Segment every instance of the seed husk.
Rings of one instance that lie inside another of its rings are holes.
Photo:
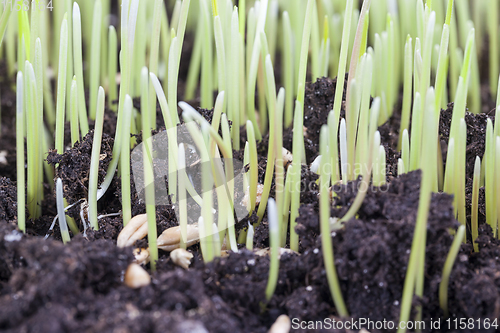
[[[292,163],[293,160],[293,156],[291,152],[286,149],[287,148],[282,147],[282,155],[283,163],[285,168],[289,166],[288,165]]]
[[[150,260],[150,255],[149,248],[135,248],[133,251],[135,258],[134,262],[140,265],[144,265],[147,264]]]
[[[264,185],[259,183],[257,185],[256,200],[256,204],[259,204],[261,200],[262,194],[264,189]],[[245,192],[245,194],[242,200],[241,199],[241,204],[245,207],[249,207],[249,198],[250,194],[249,192],[249,188],[247,188]]]
[[[135,263],[131,263],[128,267],[125,274],[125,280],[124,278],[125,285],[131,288],[135,289],[143,287],[149,285],[151,282],[151,277],[139,264]]]
[[[269,247],[261,249],[256,249],[255,254],[262,257],[271,255],[270,254],[271,250]],[[284,248],[279,248],[279,258],[284,254],[296,254],[300,255],[299,253],[294,251],[290,249]]]
[[[181,233],[180,226],[176,226],[165,230],[157,239],[157,245],[159,249],[169,252],[174,250],[180,247]],[[199,234],[198,225],[194,224],[187,224],[187,238],[186,243],[187,247],[191,246],[199,242]]]
[[[145,213],[140,215],[134,216],[122,230],[118,236],[117,241],[117,247],[123,247],[132,246],[136,241],[141,239],[145,237],[148,233],[147,216]]]
[[[191,262],[192,257],[193,259],[193,254],[184,249],[180,248],[173,250],[170,254],[170,258],[172,259],[173,263],[185,269],[188,269]]]
[[[291,327],[291,323],[290,319],[287,315],[283,314],[282,313],[276,320],[269,330],[268,333],[286,333],[290,332]]]

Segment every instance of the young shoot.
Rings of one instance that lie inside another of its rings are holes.
[[[404,286],[400,312],[400,321],[409,321],[414,291],[417,296],[422,297],[424,282],[424,272],[427,220],[429,211],[433,181],[432,164],[436,163],[438,136],[438,126],[436,114],[439,114],[435,107],[434,90],[430,87],[426,95],[425,111],[426,110],[425,124],[427,135],[424,136],[423,145],[426,149],[426,153],[422,155],[422,177],[420,189],[420,196],[417,217],[408,266]],[[417,308],[417,317],[421,316],[421,308]],[[402,333],[407,330],[401,327],[397,333]]]
[[[297,98],[295,108],[293,131],[294,133],[292,147],[294,158],[292,162],[294,173],[290,185],[292,188],[290,222],[290,249],[298,252],[299,244],[299,239],[295,229],[300,203],[300,193],[301,165],[305,158],[303,130],[305,83],[306,77],[308,53],[310,35],[311,31],[313,7],[313,0],[308,0],[302,38],[302,44],[300,50],[300,60],[298,72],[297,93]]]
[[[63,185],[61,178],[57,178],[56,185],[56,201],[57,209],[59,220],[60,229],[63,242],[65,244],[70,241],[70,237],[68,227],[66,220],[65,210],[64,208]]]
[[[248,227],[246,241],[246,247],[249,251],[253,251],[253,244],[254,232],[254,228],[252,224],[250,223],[249,222]]]
[[[101,145],[103,130],[103,124],[105,101],[105,95],[103,87],[99,87],[96,111],[96,119],[94,129],[94,134],[91,155],[91,161],[89,177],[89,195],[88,199],[89,209],[89,221],[94,230],[99,230],[97,215],[97,201],[98,177]]]
[[[345,318],[349,316],[341,291],[335,266],[331,232],[330,227],[330,192],[329,187],[330,161],[326,158],[322,158],[320,168],[320,221],[321,239],[324,264],[327,276],[329,288],[337,311],[340,316]],[[320,134],[320,154],[327,157],[328,130],[327,126],[323,124]]]
[[[108,53],[108,83],[109,89],[108,96],[108,108],[112,108],[113,103],[118,97],[118,90],[116,82],[117,70],[117,61],[118,57],[117,50],[117,34],[116,30],[114,26],[110,25],[109,27],[108,40],[108,46],[109,44]]]
[[[75,76],[72,81],[70,93],[70,116],[71,138],[71,144],[73,144],[80,140],[79,119],[78,109],[77,86],[77,81]]]
[[[90,85],[89,83],[90,91],[90,119],[94,120],[96,116],[97,98],[100,74],[100,67],[101,61],[100,57],[101,51],[101,39],[102,1],[100,0],[96,0],[94,4],[94,8],[92,28],[92,39],[90,53]]]
[[[471,225],[472,243],[474,247],[474,251],[478,253],[478,245],[476,242],[478,235],[478,214],[479,192],[481,172],[481,160],[478,155],[476,156],[474,168],[473,183],[472,199],[471,214]]]
[[[496,199],[497,195],[495,191],[496,186],[495,179],[495,142],[492,122],[489,118],[487,119],[485,153],[484,159],[485,169],[485,193],[486,215],[486,221],[492,228],[494,237],[497,237],[497,217],[498,211]]]
[[[121,177],[122,208],[123,222],[125,226],[132,217],[131,209],[130,174],[130,131],[126,129],[123,133],[120,157]],[[132,111],[133,106],[131,97],[128,94],[125,99],[124,113],[125,117],[124,128],[129,130],[130,126],[130,121],[132,117]]]
[[[75,2],[73,8],[73,45],[74,67],[75,74],[77,78],[79,119],[81,132],[82,136],[84,136],[88,133],[89,129],[88,123],[87,110],[85,101],[84,82],[83,70],[82,49],[81,17],[79,4]]]
[[[374,147],[378,147],[380,144],[380,133],[376,129],[377,120],[379,116],[380,105],[382,100],[378,97],[373,100],[370,117],[370,123],[368,137],[374,139],[370,141],[370,144],[368,150],[368,157],[366,165],[362,166],[363,168],[362,176],[360,188],[350,208],[346,214],[340,219],[340,222],[345,222],[354,217],[361,205],[366,195],[368,189],[372,171],[374,157],[373,153],[374,151]]]
[[[270,257],[270,267],[268,280],[265,293],[267,301],[270,301],[274,293],[278,281],[279,267],[279,253],[280,249],[279,245],[280,241],[280,234],[278,218],[278,212],[276,204],[274,199],[270,198],[267,206],[268,210],[269,235],[271,252]]]
[[[26,202],[25,195],[25,170],[24,147],[24,92],[23,73],[18,71],[16,83],[17,84],[16,101],[16,148],[17,194],[17,210],[18,226],[20,230],[24,232],[26,231],[25,222],[25,206]]]
[[[178,183],[179,193],[178,191],[179,203],[179,222],[181,233],[181,237],[180,248],[186,249],[187,235],[187,215],[186,188],[186,184],[189,180],[186,174],[185,170],[186,166],[185,153],[185,148],[183,143],[180,142],[178,152],[178,176],[179,178]]]
[[[407,132],[409,124],[412,93],[412,73],[413,75],[412,66],[413,61],[412,54],[412,38],[408,34],[406,41],[405,47],[404,72],[403,95],[402,115],[401,116],[400,131],[404,136],[405,129]],[[400,136],[398,144],[398,148],[402,150],[402,144],[403,136]],[[406,166],[410,165],[404,161]]]
[[[439,288],[439,298],[440,306],[444,313],[444,317],[447,318],[449,317],[448,306],[448,288],[450,275],[455,261],[460,248],[461,243],[465,236],[465,226],[461,225],[458,229],[445,262],[445,264],[443,268],[442,277]]]
[[[64,152],[64,123],[66,99],[66,83],[67,75],[66,75],[68,59],[68,36],[67,15],[65,15],[61,25],[60,38],[59,61],[57,89],[56,118],[55,147],[55,148],[60,155]]]
[[[145,202],[148,227],[148,242],[150,254],[151,270],[156,271],[156,262],[158,257],[156,218],[155,193],[155,178],[152,158],[153,154],[152,150],[151,129],[151,122],[152,120],[149,112],[142,112],[142,130],[143,148],[142,152],[143,158],[143,164],[145,196]],[[148,87],[149,79],[147,69],[144,67],[141,74],[142,96],[143,100],[145,101],[148,94]],[[181,246],[183,245],[182,241],[188,238],[181,228],[181,235],[187,237],[181,238]],[[130,98],[128,95],[126,99],[127,103],[127,109],[131,109],[130,102]]]
[[[27,200],[30,217],[34,219],[41,215],[42,187],[42,161],[41,142],[42,136],[41,129],[39,125],[39,112],[42,110],[38,106],[36,83],[35,75],[33,67],[29,61],[25,62],[25,74],[24,85],[26,105],[26,117],[27,123],[26,127],[27,145]]]
[[[246,129],[249,147],[249,160],[250,164],[249,171],[250,175],[249,180],[248,190],[250,198],[249,204],[249,215],[255,210],[256,204],[257,191],[258,173],[258,159],[256,142],[253,125],[251,121],[247,119]]]

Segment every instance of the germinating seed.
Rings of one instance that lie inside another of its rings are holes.
[[[120,247],[132,246],[136,241],[142,239],[148,234],[147,215],[145,214],[134,216],[122,230],[118,236],[117,241],[117,246]]]
[[[166,251],[172,251],[180,247],[181,233],[180,226],[175,226],[165,230],[157,239],[157,245],[159,249]],[[198,225],[194,224],[187,224],[187,239],[185,242],[188,247],[193,245],[199,242],[199,234]]]
[[[193,254],[184,249],[180,248],[173,250],[170,254],[170,258],[172,259],[173,263],[185,269],[188,269],[191,262],[192,257],[193,259]]]
[[[127,286],[134,289],[140,288],[149,285],[151,282],[151,277],[139,264],[135,263],[131,263],[128,267],[125,274],[125,279],[124,281]]]

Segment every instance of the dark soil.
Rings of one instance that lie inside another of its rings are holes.
[[[466,161],[466,178],[472,178],[473,176],[475,159],[478,155],[482,160],[485,148],[485,141],[487,120],[490,119],[494,125],[495,121],[495,110],[492,110],[487,113],[474,114],[466,111],[464,120],[465,120],[467,126]],[[442,141],[446,143],[449,141],[450,130],[452,118],[453,106],[451,102],[446,110],[441,110],[439,129],[439,133]],[[443,159],[446,163],[446,155],[447,149],[443,153]]]
[[[327,124],[328,115],[333,108],[337,78],[333,79],[325,77],[321,77],[316,82],[306,84],[305,92],[304,111],[304,138],[307,164],[310,164],[319,154],[319,134],[322,125]],[[283,129],[283,147],[292,152],[293,132],[293,127]],[[267,151],[269,143],[269,135],[266,134],[258,145],[257,149],[260,156],[267,156]],[[341,119],[345,117],[345,104],[347,80],[348,75],[346,72],[340,115]],[[242,128],[242,135],[241,146],[244,147],[246,135],[246,130]]]
[[[473,174],[476,156],[479,156],[482,160],[485,149],[485,143],[487,120],[490,119],[494,125],[495,119],[495,108],[487,113],[474,114],[466,111],[464,120],[465,120],[467,127],[466,160],[466,213],[469,225],[470,223],[470,212],[472,200]],[[444,148],[442,152],[443,156],[443,160],[446,164],[447,143],[449,139],[452,116],[453,108],[453,103],[449,103],[447,110],[441,110],[441,114],[439,128],[439,132],[441,140],[441,144]],[[479,212],[478,217],[479,223],[484,223],[486,216],[485,200],[484,191],[484,186],[479,190]]]
[[[11,223],[0,223],[0,308],[5,309],[0,316],[0,327],[11,331],[39,329],[54,331],[106,331],[122,327],[142,331],[163,331],[184,332],[203,327],[211,332],[265,332],[279,314],[284,313],[302,320],[317,320],[335,315],[323,266],[317,209],[312,203],[301,206],[298,229],[301,239],[301,255],[282,255],[278,287],[265,312],[261,312],[269,265],[268,259],[245,251],[204,264],[197,253],[192,267],[187,271],[172,265],[169,258],[163,254],[151,285],[134,291],[121,283],[124,270],[132,260],[131,249],[117,249],[112,240],[105,239],[89,241],[77,235],[66,247],[59,242],[20,235]],[[420,177],[419,172],[413,172],[396,179],[388,186],[369,192],[360,210],[359,218],[348,221],[343,229],[332,234],[337,268],[345,300],[353,318],[363,318],[395,320],[399,317],[399,307],[418,204]],[[454,268],[449,291],[451,310],[455,317],[494,318],[498,317],[499,288],[497,272],[500,268],[498,242],[492,239],[490,230],[482,228],[479,241],[481,252],[470,256],[470,246],[465,246]],[[432,202],[427,237],[426,281],[424,299],[414,301],[424,305],[424,320],[440,316],[437,294],[443,264],[453,238],[447,230],[456,227],[450,195],[434,194]],[[353,183],[336,189],[336,204],[351,201],[356,192]],[[471,307],[470,301],[472,294],[477,304]],[[341,208],[332,210],[335,215],[343,212]],[[43,326],[37,326],[43,317]]]
[[[17,189],[16,184],[12,182],[9,178],[4,177],[0,177],[0,220],[11,221],[17,221]]]

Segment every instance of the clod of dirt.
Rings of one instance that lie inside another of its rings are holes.
[[[0,177],[0,221],[4,220],[7,221],[17,221],[17,188],[15,184],[8,178],[4,177]]]
[[[90,169],[92,145],[93,141],[93,129],[79,142],[75,143],[72,149],[65,152],[61,155],[54,151],[50,151],[47,160],[49,164],[56,166],[55,171],[55,177],[62,179],[63,183],[64,195],[68,202],[72,203],[88,196],[88,186]],[[101,184],[106,175],[107,169],[112,158],[113,139],[107,134],[103,133],[100,151],[101,156],[99,161],[98,184]]]
[[[491,119],[493,125],[495,121],[494,110],[489,113],[474,114],[466,111],[464,119],[466,123],[467,127],[466,166],[466,178],[472,178],[473,174],[475,159],[478,155],[482,160],[485,148],[485,142],[487,119]],[[449,103],[446,110],[441,109],[439,128],[439,132],[441,140],[448,144],[449,139],[453,109],[453,103]],[[446,154],[447,150],[443,150],[443,160],[446,161]]]
[[[304,125],[307,129],[304,136],[305,150],[307,164],[309,164],[319,155],[319,134],[322,125],[327,124],[328,115],[333,108],[337,78],[333,79],[325,77],[320,77],[315,83],[307,82],[305,89],[304,112]],[[293,127],[283,129],[283,147],[293,153],[292,147],[293,135]],[[269,145],[269,136],[267,133],[257,147],[259,155],[263,156],[267,156],[267,149]],[[346,72],[340,115],[341,119],[345,117],[345,104],[347,80],[348,75]],[[241,145],[244,147],[244,140]],[[246,133],[243,129],[242,133]]]
[[[476,156],[479,156],[482,160],[485,149],[485,144],[487,120],[490,118],[493,124],[495,122],[494,109],[487,113],[476,114],[466,111],[464,119],[466,123],[467,127],[466,160],[466,211],[468,220],[470,220],[471,212],[473,177],[474,167]],[[447,109],[441,111],[439,130],[442,146],[443,160],[446,164],[447,144],[448,146],[453,110],[453,103],[449,103]],[[479,209],[478,220],[480,224],[485,222],[485,205],[484,188],[481,188],[479,194]]]
[[[378,188],[370,188],[356,218],[345,223],[345,228],[332,233],[332,240],[334,245],[335,261],[345,300],[350,313],[356,318],[369,318],[373,320],[398,319],[402,292],[418,209],[420,180],[421,171],[415,171],[394,179],[391,184]],[[424,319],[440,312],[437,294],[442,268],[453,239],[448,230],[458,226],[453,214],[452,197],[445,194],[433,194],[431,204],[427,230],[426,263],[426,278],[424,296],[419,302],[424,306]],[[301,207],[297,230],[306,249],[302,257],[303,260],[315,252],[321,257],[321,243],[319,239],[319,225],[318,214],[311,204]],[[356,196],[358,180],[347,185],[334,186],[335,196],[332,209],[332,216],[343,216]],[[320,276],[309,278],[321,284]],[[311,271],[310,275],[322,275],[321,271]]]
[[[29,238],[21,237],[17,240],[7,242],[6,237],[5,223],[0,231],[0,248],[4,249],[11,261],[7,261],[7,267],[17,267],[11,273],[9,280],[1,280],[0,297],[0,328],[22,330],[35,325],[42,331],[61,331],[62,327],[73,330],[76,324],[75,319],[90,316],[97,308],[101,307],[99,303],[106,294],[122,284],[121,278],[124,271],[133,259],[131,249],[119,249],[112,242],[106,241],[89,242],[78,236],[73,238],[71,242],[66,245],[56,241],[46,241],[41,238]],[[54,308],[48,311],[47,304],[53,304]]]

